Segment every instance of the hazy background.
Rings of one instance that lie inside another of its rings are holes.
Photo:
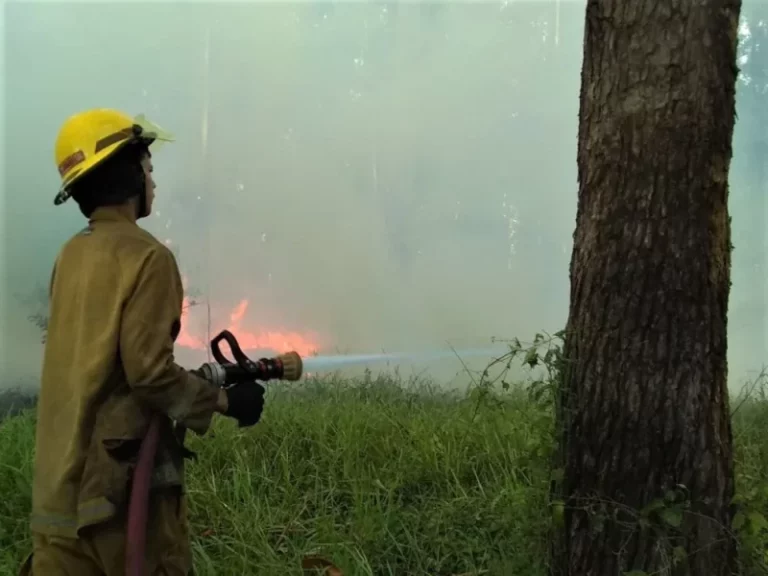
[[[175,248],[190,289],[210,302],[213,329],[228,326],[230,312],[245,298],[250,304],[238,327],[244,333],[291,332],[284,340],[304,338],[331,352],[410,351],[487,345],[493,336],[529,339],[539,330],[561,330],[568,312],[568,271],[576,205],[576,139],[585,1],[540,1],[524,2],[411,2],[133,3],[5,2],[3,14],[3,104],[2,307],[0,361],[5,385],[36,381],[41,358],[40,331],[27,317],[43,307],[51,267],[59,247],[85,223],[74,202],[56,208],[52,203],[58,184],[52,145],[65,117],[91,107],[114,107],[135,114],[143,112],[178,138],[155,154],[156,212],[142,224]],[[744,2],[744,56],[731,179],[734,256],[729,330],[731,388],[758,372],[765,357],[765,183],[768,58],[760,53],[764,7],[753,1]],[[187,331],[205,339],[207,311],[202,305],[191,309]],[[204,357],[180,350],[180,360],[193,364]],[[454,360],[441,368],[446,375],[459,369]]]

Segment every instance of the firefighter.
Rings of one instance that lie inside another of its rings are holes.
[[[146,575],[187,575],[192,571],[184,492],[184,459],[192,454],[183,446],[183,429],[205,434],[215,411],[234,418],[244,427],[258,423],[264,405],[264,388],[250,385],[223,390],[174,363],[173,346],[181,327],[183,289],[177,264],[170,250],[136,223],[151,214],[155,191],[150,144],[173,139],[148,120],[109,109],[92,109],[66,119],[55,143],[55,160],[63,184],[53,203],[58,205],[73,197],[89,224],[64,244],[56,259],[50,282],[49,320],[38,403],[31,522],[33,551],[24,563],[20,573],[47,576],[116,576],[125,572],[125,528],[131,473],[152,415],[162,414],[161,434],[152,482],[147,540]]]

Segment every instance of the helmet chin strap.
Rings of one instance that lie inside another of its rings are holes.
[[[142,164],[139,169],[140,171],[141,192],[139,196],[139,201],[137,207],[137,220],[149,216],[148,211],[148,200],[147,177]],[[144,151],[147,157],[151,158],[151,154],[149,151],[149,147],[154,140],[154,138],[142,139],[141,142],[145,147]],[[145,155],[141,155],[142,159]]]
[[[139,200],[137,204],[137,209],[136,218],[137,220],[147,216],[147,195],[146,176],[142,168],[141,170],[141,174],[140,178],[142,187],[142,191],[139,195]]]
[[[137,204],[137,211],[136,218],[137,220],[147,216],[146,212],[147,208],[147,192],[145,188],[144,191],[139,194],[139,200]]]

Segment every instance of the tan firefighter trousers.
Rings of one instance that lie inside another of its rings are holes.
[[[83,529],[78,539],[49,536],[33,533],[33,551],[22,565],[18,576],[125,576],[125,560],[126,518],[123,514],[105,523]],[[189,576],[192,572],[186,504],[185,496],[177,489],[171,489],[151,494],[146,544],[146,576]]]

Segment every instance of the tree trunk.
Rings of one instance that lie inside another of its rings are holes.
[[[730,221],[727,204],[735,98],[737,31],[741,0],[659,2],[655,0],[587,0],[578,146],[579,199],[571,267],[571,299],[564,354],[566,361],[562,393],[563,514],[559,541],[553,548],[552,573],[570,576],[618,576],[628,572],[696,576],[718,576],[737,573],[736,543],[729,533],[734,486],[732,444],[727,385],[726,330],[730,279]]]

